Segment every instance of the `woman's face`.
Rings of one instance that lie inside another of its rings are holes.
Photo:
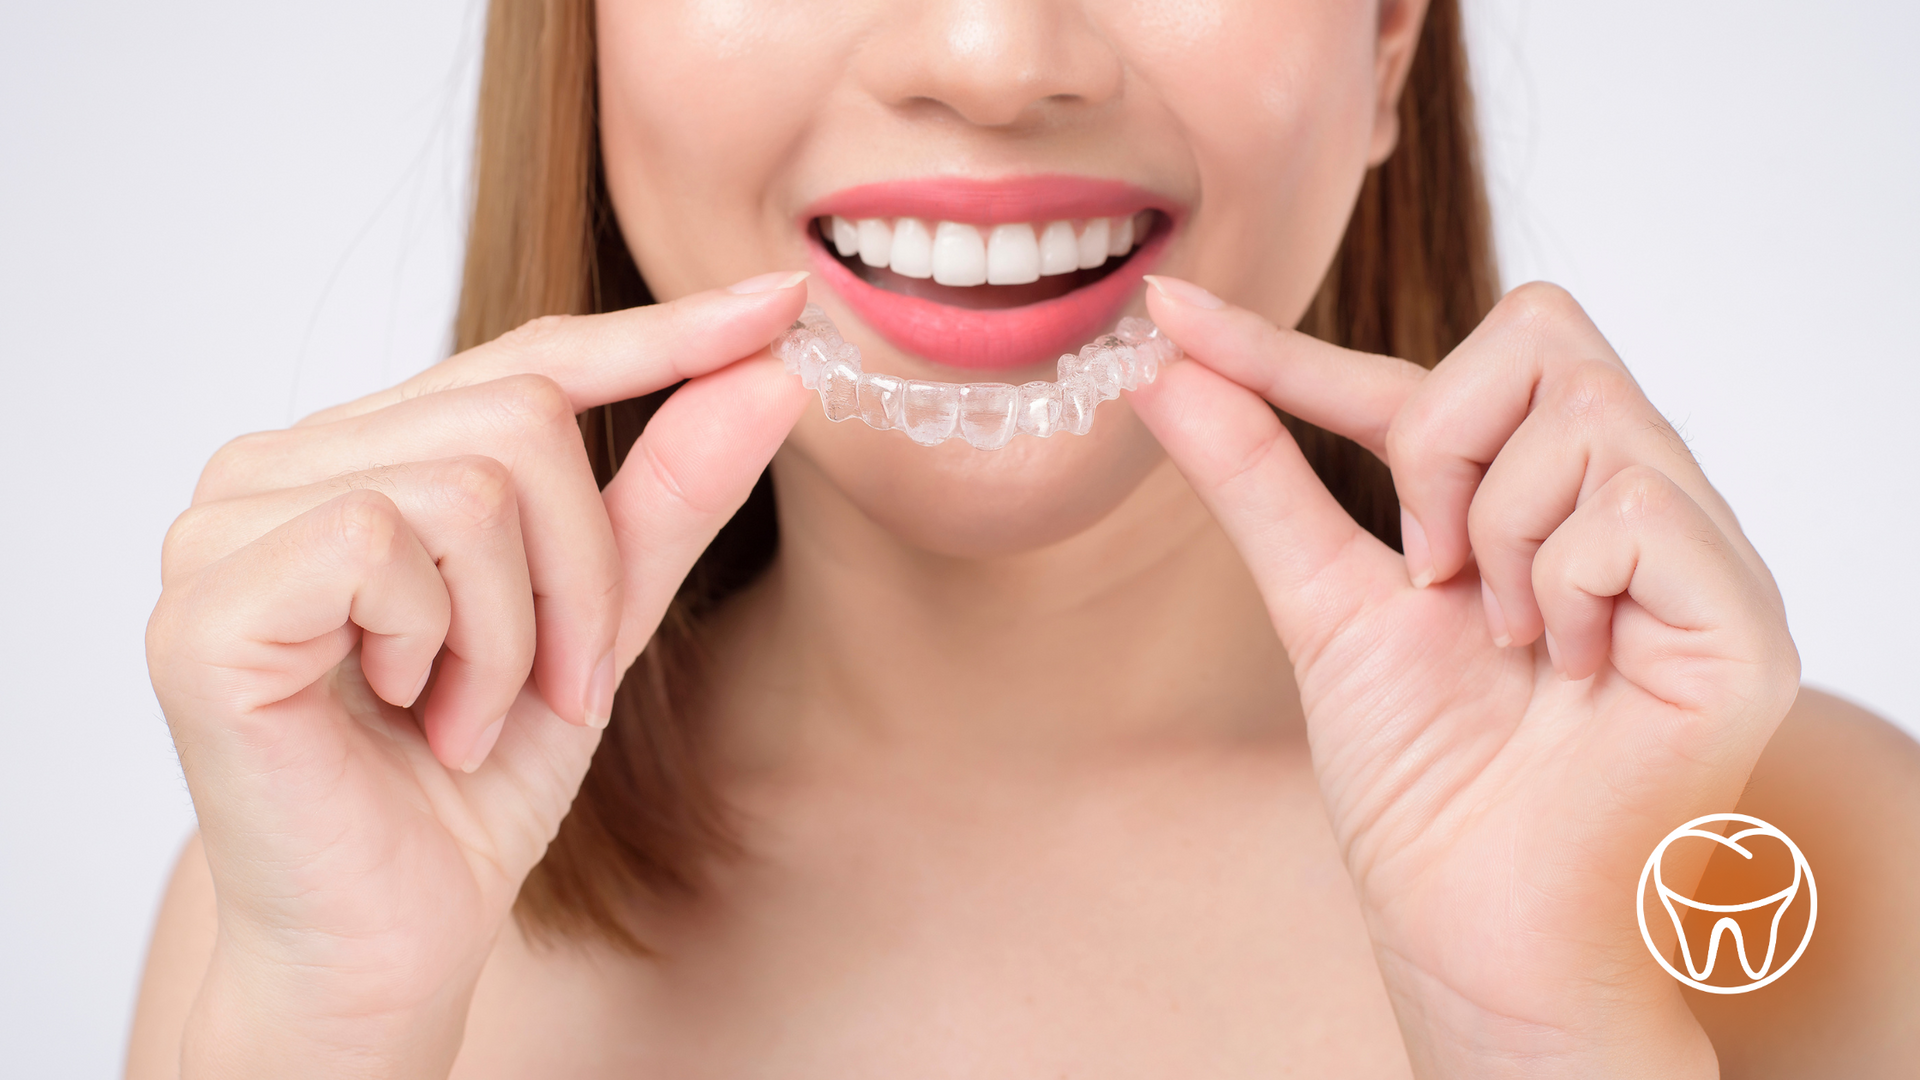
[[[598,46],[603,153],[613,203],[641,273],[662,300],[780,268],[811,268],[810,293],[861,350],[866,371],[953,382],[1052,379],[1055,360],[1140,308],[1141,275],[1156,271],[1190,279],[1285,326],[1298,322],[1334,254],[1365,170],[1392,149],[1394,104],[1425,4],[1418,0],[598,0]],[[1000,451],[980,452],[955,439],[930,448],[856,423],[833,424],[815,407],[797,425],[776,468],[789,514],[823,500],[851,506],[904,541],[946,555],[983,556],[1030,549],[1074,535],[1112,512],[1163,458],[1123,398],[1102,404],[1089,436],[1018,437]],[[1050,272],[1027,284],[939,285],[970,273],[964,263],[919,262],[910,217],[932,234],[972,226],[985,241],[1004,225],[995,276],[1031,277],[1025,225]],[[871,222],[858,255],[839,255],[831,221]],[[1129,220],[1141,235],[1127,252],[1104,256],[1087,230],[1105,220],[1110,251]],[[1065,271],[1065,233],[1050,224],[1073,230],[1075,269]]]

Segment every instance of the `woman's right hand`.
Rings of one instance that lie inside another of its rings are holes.
[[[448,360],[394,388],[316,415],[287,430],[242,437],[217,452],[162,553],[163,592],[147,629],[148,664],[192,794],[218,901],[218,942],[182,1039],[182,1076],[445,1076],[458,1050],[470,993],[526,875],[542,856],[573,799],[610,712],[614,687],[651,636],[691,563],[745,498],[808,397],[764,350],[805,303],[804,275],[773,274],[665,304],[605,315],[546,318]],[[604,491],[597,489],[574,417],[586,408],[659,390],[683,379]]]

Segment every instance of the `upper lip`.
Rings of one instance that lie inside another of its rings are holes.
[[[921,219],[983,224],[1038,222],[1117,216],[1147,209],[1159,210],[1178,222],[1181,208],[1165,197],[1124,181],[1062,174],[1036,174],[995,179],[936,177],[868,183],[841,189],[819,199],[807,207],[802,221],[832,215],[848,218],[916,217]]]

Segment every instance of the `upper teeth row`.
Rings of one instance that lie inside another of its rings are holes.
[[[911,217],[850,220],[836,215],[829,219],[826,230],[841,257],[857,256],[868,266],[890,269],[901,276],[933,280],[941,285],[1026,284],[1043,277],[1101,266],[1109,256],[1126,256],[1151,227],[1150,210],[1131,215],[1091,219],[1079,224],[1061,219],[1037,227],[1029,223],[991,225],[983,239],[981,227],[940,220],[930,231],[925,221]]]

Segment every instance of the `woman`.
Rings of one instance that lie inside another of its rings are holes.
[[[1798,663],[1771,577],[1690,455],[1571,297],[1540,285],[1495,300],[1454,2],[724,4],[495,0],[488,31],[473,224],[455,357],[395,388],[223,448],[167,542],[149,657],[201,820],[162,911],[134,1029],[130,1075],[639,1076],[1890,1075],[1915,1063],[1916,868],[1879,858],[1920,841],[1920,752],[1878,720],[1797,687]],[[832,423],[764,348],[812,299],[826,307],[875,372],[1019,383],[1126,312],[1145,312],[1195,359],[1100,410],[1091,432],[980,451]],[[1760,993],[1724,999],[1681,991],[1639,941],[1631,891],[1645,856],[1677,824],[1737,805],[1792,834],[1821,875],[1821,933],[1792,975]],[[913,244],[1066,222],[1072,268],[978,284]]]

